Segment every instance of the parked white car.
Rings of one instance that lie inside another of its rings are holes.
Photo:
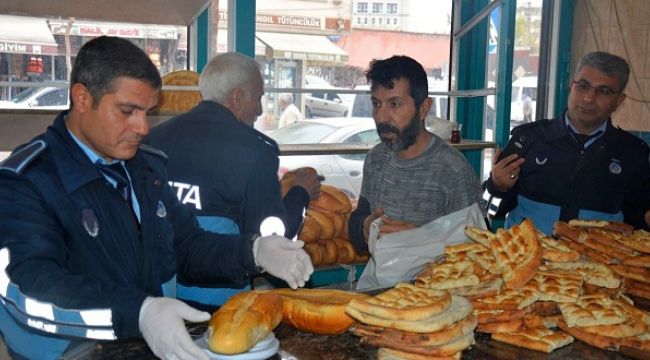
[[[347,94],[340,94],[336,92],[337,88],[333,86],[323,79],[312,75],[305,75],[305,88],[319,89],[311,93],[307,93],[305,97],[305,113],[306,118],[325,117],[343,117],[348,116],[352,97]]]
[[[54,110],[61,110],[68,109],[69,105],[69,87],[31,87],[21,92],[11,100],[7,101],[0,101],[0,108],[9,109],[31,109]]]
[[[380,141],[373,118],[351,118],[328,118],[299,121],[274,131],[269,135],[280,144],[324,144],[333,143],[356,144],[375,144]],[[320,175],[325,177],[324,183],[340,188],[352,198],[357,198],[360,192],[365,154],[330,154],[326,155],[290,155],[280,156],[280,171],[291,170],[301,167],[310,166],[316,169]]]

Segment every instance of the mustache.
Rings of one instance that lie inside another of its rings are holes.
[[[382,133],[391,132],[396,134],[400,134],[401,132],[398,128],[392,125],[388,124],[377,124],[377,132],[381,134]]]

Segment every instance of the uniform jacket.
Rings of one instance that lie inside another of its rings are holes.
[[[35,316],[43,323],[57,324],[60,320],[82,326],[107,326],[116,338],[140,337],[138,325],[139,310],[146,296],[163,296],[162,286],[177,274],[198,281],[248,277],[256,270],[250,241],[242,241],[239,237],[211,234],[201,229],[190,209],[180,203],[174,190],[169,186],[162,152],[150,148],[141,150],[126,163],[140,207],[141,222],[140,230],[129,215],[127,205],[69,135],[64,122],[67,112],[62,112],[46,132],[6,160],[0,168],[0,249],[8,249],[10,255],[6,273],[10,280],[7,289],[0,289],[8,311],[16,322],[32,324]],[[36,315],[24,307],[30,298],[54,306],[54,315]],[[78,315],[90,309],[101,310],[110,315],[103,322],[89,322]]]
[[[302,187],[293,187],[282,201],[278,177],[279,149],[275,141],[256,130],[237,120],[227,108],[213,101],[203,101],[190,111],[167,121],[152,129],[145,142],[164,151],[168,157],[168,169],[170,180],[176,184],[180,200],[194,209],[196,215],[203,217],[224,217],[234,220],[242,234],[259,233],[260,221],[269,216],[277,216],[284,220],[286,231],[284,235],[290,238],[294,236],[302,220],[302,210],[309,204],[309,195]]]
[[[604,134],[584,150],[568,131],[563,117],[522,125],[513,129],[511,141],[515,141],[523,136],[532,138],[533,142],[525,154],[525,160],[516,185],[506,192],[499,192],[493,187],[491,177],[486,183],[488,192],[494,197],[503,199],[498,208],[498,214],[508,214],[506,226],[518,223],[525,218],[531,218],[540,229],[547,233],[551,233],[553,223],[558,220],[567,221],[575,218],[598,219],[624,221],[639,228],[648,228],[643,219],[644,212],[650,208],[650,167],[648,146],[639,138],[613,126],[609,119]]]

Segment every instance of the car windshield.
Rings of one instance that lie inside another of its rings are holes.
[[[336,127],[320,123],[301,122],[297,122],[279,129],[270,134],[270,137],[280,144],[301,144],[318,143],[321,141],[337,129]]]
[[[23,91],[18,94],[12,99],[10,100],[14,103],[19,103],[23,101],[40,89],[37,87],[32,87]]]

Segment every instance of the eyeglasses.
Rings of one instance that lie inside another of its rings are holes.
[[[575,91],[581,94],[585,94],[591,91],[592,89],[595,90],[595,95],[603,97],[610,97],[620,93],[607,86],[602,86],[594,87],[588,82],[584,80],[580,80],[576,81],[572,81],[573,87]]]

